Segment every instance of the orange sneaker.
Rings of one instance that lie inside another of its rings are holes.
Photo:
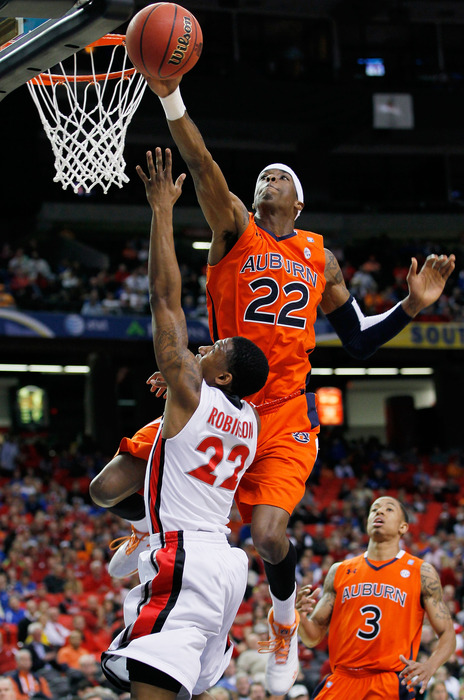
[[[117,550],[108,564],[108,571],[110,575],[115,578],[125,578],[137,572],[139,555],[143,548],[140,544],[149,538],[149,532],[140,532],[131,524],[131,535],[117,538],[110,543],[109,547],[112,551]],[[150,549],[149,541],[145,543],[145,548]]]
[[[295,611],[295,622],[291,625],[282,625],[274,621],[273,607],[268,616],[270,635],[270,640],[258,642],[260,653],[270,653],[266,667],[265,681],[266,687],[271,695],[285,695],[293,685],[298,673],[298,637],[297,632],[300,620],[299,613]]]

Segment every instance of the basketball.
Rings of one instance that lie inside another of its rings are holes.
[[[135,68],[140,72],[153,78],[164,79],[181,76],[193,68],[201,54],[203,43],[202,31],[198,22],[192,13],[177,4],[165,2],[160,2],[146,7],[139,11],[131,20],[126,31],[126,47],[128,55]]]

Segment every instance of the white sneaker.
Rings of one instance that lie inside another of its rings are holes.
[[[271,695],[285,695],[293,685],[298,674],[299,665],[298,658],[298,636],[297,632],[300,620],[299,613],[295,611],[296,621],[291,625],[282,625],[274,621],[273,607],[269,612],[268,619],[270,634],[270,640],[259,642],[259,653],[270,653],[266,666],[265,681],[266,688]]]
[[[111,550],[117,550],[108,564],[108,571],[110,575],[115,578],[125,578],[137,572],[139,555],[143,549],[142,543],[147,540],[144,546],[149,550],[149,533],[137,531],[133,525],[130,526],[132,530],[131,535],[118,538],[112,541],[109,546]]]

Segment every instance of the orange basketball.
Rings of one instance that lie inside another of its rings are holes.
[[[177,4],[165,2],[160,2],[146,7],[139,11],[131,20],[126,31],[126,47],[129,58],[138,71],[153,78],[166,79],[182,75],[193,68],[201,54],[203,43],[202,31],[198,22],[192,13]]]

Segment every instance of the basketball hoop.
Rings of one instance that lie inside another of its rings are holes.
[[[49,70],[28,81],[27,85],[36,106],[46,134],[51,143],[55,161],[55,182],[60,182],[65,191],[69,185],[76,194],[88,193],[99,184],[105,194],[113,183],[120,188],[130,180],[124,172],[126,164],[123,155],[127,129],[145,91],[146,81],[130,64],[124,44],[125,35],[107,34],[84,49],[90,65],[88,74],[79,74],[78,62],[82,63],[82,56],[76,54],[68,60],[74,62],[71,68],[58,64],[59,72],[53,73]],[[94,53],[95,47],[112,47],[109,62],[106,57],[106,70],[98,73]]]

